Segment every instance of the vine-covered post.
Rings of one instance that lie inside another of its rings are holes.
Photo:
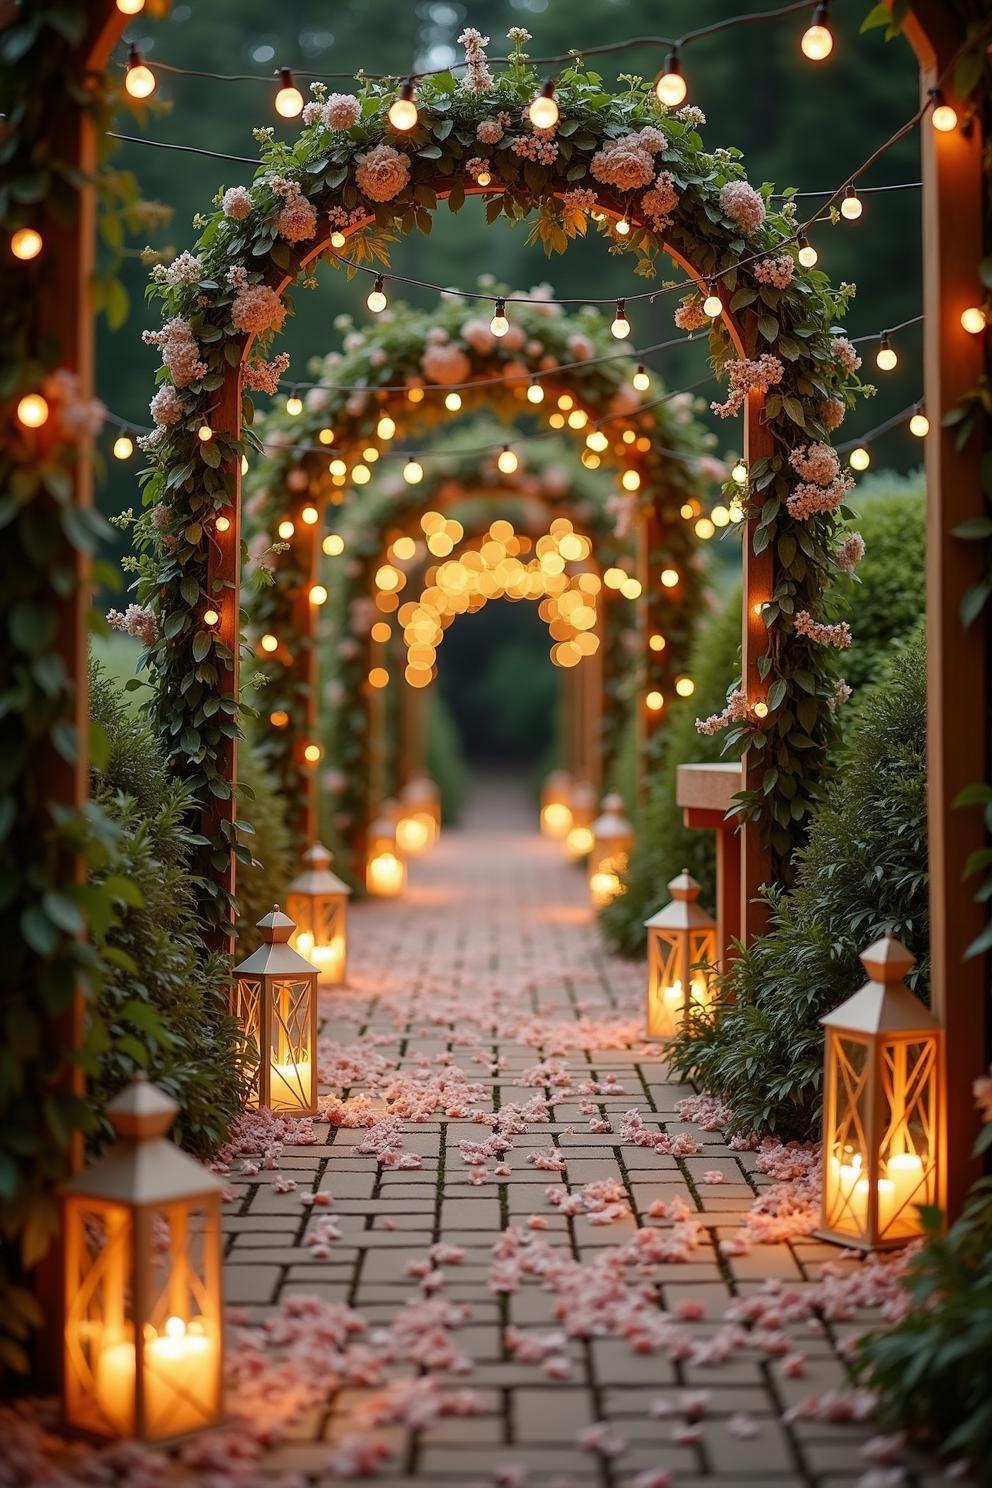
[[[665,635],[666,591],[661,580],[665,549],[664,527],[656,503],[646,511],[642,511],[638,524],[637,576],[641,585],[641,594],[638,601],[639,637],[641,665],[634,705],[636,710],[638,737],[638,791],[646,797],[648,782],[647,763],[652,754],[651,743],[663,723],[670,699],[665,696],[664,683],[669,675],[668,659],[663,654],[669,643]]]
[[[296,562],[303,577],[292,597],[292,615],[296,642],[291,664],[292,672],[291,684],[295,714],[299,721],[298,758],[301,786],[298,799],[288,804],[294,832],[304,850],[318,840],[317,811],[317,792],[319,757],[308,759],[305,750],[319,748],[319,678],[317,636],[320,608],[313,591],[319,580],[320,552],[320,523],[304,521],[298,512],[293,541],[296,547]]]

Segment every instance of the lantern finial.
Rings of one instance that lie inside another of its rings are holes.
[[[173,1125],[180,1107],[161,1089],[149,1081],[145,1072],[138,1072],[131,1081],[106,1107],[106,1112],[119,1136],[131,1140],[145,1140],[165,1135]]]
[[[288,942],[295,927],[293,920],[281,912],[278,904],[274,904],[269,914],[257,922],[257,927],[262,933],[263,942],[269,944],[283,944]]]
[[[314,842],[302,855],[302,860],[307,868],[319,870],[327,869],[332,861],[332,854],[321,842]]]
[[[667,886],[674,900],[685,902],[693,902],[698,898],[701,891],[701,885],[690,875],[688,868],[683,868],[682,873],[671,880]]]
[[[862,952],[860,958],[869,976],[873,981],[889,984],[900,982],[915,964],[915,956],[896,938],[890,934],[882,937]]]

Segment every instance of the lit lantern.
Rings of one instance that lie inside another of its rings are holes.
[[[160,1442],[218,1424],[222,1408],[221,1181],[166,1138],[180,1108],[141,1074],[106,1107],[118,1138],[98,1160],[62,1187],[65,1281],[63,1402],[66,1421],[71,1427],[106,1437]]]
[[[824,1174],[821,1236],[867,1250],[902,1244],[924,1233],[917,1206],[937,1203],[940,1106],[938,1081],[940,1028],[936,1019],[919,1001],[902,980],[915,963],[912,954],[893,936],[884,936],[862,953],[861,959],[870,979],[862,989],[820,1020],[826,1030],[824,1090]]]
[[[433,846],[440,834],[442,817],[442,803],[440,790],[436,783],[428,777],[421,775],[409,781],[400,792],[401,813],[397,825],[397,842],[402,852],[407,855],[415,855]]]
[[[304,870],[293,880],[288,889],[287,912],[297,927],[288,943],[317,969],[319,985],[333,986],[345,981],[346,959],[346,911],[351,889],[329,869],[333,855],[320,843],[315,843],[303,855]]]
[[[705,1008],[711,1003],[711,984],[708,970],[717,960],[717,923],[697,902],[701,885],[684,869],[681,874],[668,883],[673,900],[645,922],[648,938],[648,977],[647,1032],[649,1037],[665,1039],[672,1037],[685,1025],[690,1008]]]
[[[572,782],[570,774],[563,770],[556,770],[549,774],[542,788],[540,814],[541,831],[548,837],[557,840],[564,840],[572,824],[572,813],[571,806]]]
[[[592,823],[593,841],[588,863],[590,897],[595,908],[603,908],[624,891],[623,876],[626,871],[634,839],[633,827],[624,815],[622,796],[612,793],[603,798],[603,813]]]
[[[586,856],[593,848],[593,837],[592,826],[597,814],[598,800],[594,786],[586,781],[578,781],[573,785],[571,799],[571,824],[565,837],[566,852],[570,859],[577,862]]]
[[[288,942],[297,926],[277,905],[258,924],[263,943],[235,969],[235,1014],[248,1041],[259,1053],[256,1081],[250,1104],[300,1116],[316,1114],[317,1099],[316,1039],[317,1031],[317,970]]]
[[[380,897],[395,897],[403,891],[406,881],[406,863],[399,853],[396,835],[396,822],[384,813],[374,821],[369,828],[366,867],[366,888],[370,895]]]

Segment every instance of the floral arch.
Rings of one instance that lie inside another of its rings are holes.
[[[159,684],[150,708],[177,769],[192,779],[203,800],[208,914],[225,942],[234,887],[235,837],[233,790],[239,707],[241,523],[241,460],[252,447],[250,388],[272,386],[285,365],[259,358],[289,312],[288,289],[321,259],[341,263],[338,243],[354,265],[384,260],[394,234],[428,229],[441,198],[456,212],[469,194],[485,195],[488,219],[534,217],[533,234],[552,252],[595,226],[615,251],[632,254],[637,274],[652,275],[663,252],[687,275],[688,298],[678,313],[682,327],[704,323],[698,291],[711,285],[724,306],[713,328],[713,359],[730,383],[723,413],[745,413],[747,591],[765,596],[743,614],[743,680],[732,701],[733,740],[744,747],[742,894],[749,908],[759,883],[770,880],[788,857],[820,788],[833,731],[834,674],[823,641],[843,634],[825,625],[829,580],[835,566],[835,521],[847,482],[826,442],[857,394],[856,354],[833,330],[847,303],[821,272],[797,265],[793,203],[773,212],[767,194],[748,186],[736,151],[705,151],[696,109],[667,112],[644,83],[612,95],[578,60],[557,79],[560,122],[550,134],[532,129],[525,112],[539,81],[521,56],[495,79],[472,32],[470,65],[461,84],[448,72],[423,81],[417,127],[401,136],[387,123],[391,89],[365,80],[356,94],[326,96],[318,84],[295,145],[283,145],[261,130],[262,163],[253,187],[225,191],[191,255],[181,255],[158,287],[166,325],[152,336],[164,355],[146,491],[156,525],[141,536],[151,546],[137,587],[161,623],[149,656]],[[630,295],[627,310],[646,317],[647,302]]]

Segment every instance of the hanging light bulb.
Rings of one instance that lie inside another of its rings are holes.
[[[553,128],[558,122],[560,114],[559,107],[555,97],[555,88],[553,80],[547,80],[542,86],[539,92],[531,102],[529,110],[530,121],[535,128],[546,129]]]
[[[922,402],[916,408],[909,421],[909,428],[911,433],[918,438],[923,438],[929,433],[930,425],[925,413]]]
[[[325,555],[331,557],[338,556],[343,553],[345,544],[342,536],[336,532],[328,535],[324,538],[322,545],[322,550]]]
[[[336,250],[342,249],[346,244],[346,235],[339,230],[335,230],[330,237],[330,246]]]
[[[936,88],[931,91],[932,106],[931,121],[933,127],[939,132],[946,133],[953,131],[957,127],[958,118],[957,113],[953,106],[946,102],[941,89]]]
[[[285,410],[287,414],[293,417],[299,416],[303,410],[303,402],[295,392],[286,399]]]
[[[116,7],[121,14],[131,16],[141,13],[144,7],[145,0],[116,0]]]
[[[37,257],[41,252],[44,245],[42,234],[33,228],[25,227],[16,230],[12,235],[10,241],[11,251],[16,258],[22,261],[29,261]]]
[[[714,319],[720,316],[723,308],[722,302],[716,291],[714,280],[708,280],[707,293],[703,303],[703,311],[709,317]]]
[[[279,644],[277,637],[271,633],[266,633],[261,636],[259,643],[261,649],[268,654],[272,654],[278,650]]]
[[[615,316],[611,326],[611,333],[615,339],[625,339],[629,336],[631,327],[625,313],[625,300],[621,298],[616,301]]]
[[[284,519],[278,523],[277,531],[278,537],[283,541],[288,541],[295,533],[295,525],[293,521],[289,519]]]
[[[600,454],[607,449],[609,445],[609,440],[605,433],[597,426],[586,436],[586,443],[588,448]]]
[[[628,492],[633,492],[640,488],[641,482],[641,477],[638,471],[634,469],[625,469],[621,476],[621,484],[623,489]]]
[[[969,306],[960,314],[960,323],[965,331],[973,335],[981,334],[985,330],[987,322],[986,313],[984,309],[978,306]]]
[[[328,591],[325,586],[318,583],[311,585],[308,594],[310,604],[316,607],[322,606],[328,600]]]
[[[416,127],[419,118],[415,98],[413,79],[408,79],[403,85],[398,95],[388,110],[388,119],[393,128],[400,132],[408,132]]]
[[[492,174],[488,169],[484,168],[479,170],[475,178],[477,186],[486,187],[492,183]]]
[[[225,534],[230,530],[231,522],[227,516],[222,515],[217,517],[215,524],[215,529],[218,534]]]
[[[423,468],[417,460],[411,459],[404,465],[403,474],[404,479],[408,484],[415,485],[421,482],[424,474]]]
[[[869,467],[871,460],[870,454],[867,448],[858,446],[849,453],[849,463],[852,469],[859,471],[864,471]]]
[[[302,508],[300,515],[303,523],[311,526],[316,525],[319,520],[319,512],[317,508],[311,505],[307,505]]]
[[[846,220],[855,221],[861,217],[863,210],[863,204],[854,186],[848,186],[845,191],[845,195],[840,207],[841,214]]]
[[[650,387],[650,377],[646,369],[643,364],[639,364],[632,378],[632,385],[634,389],[640,392],[647,391]]]
[[[732,478],[737,484],[742,485],[746,483],[748,479],[748,473],[747,468],[742,460],[738,460],[735,464],[731,472]]]
[[[631,229],[631,225],[628,219],[624,216],[617,220],[615,224],[615,231],[618,236],[625,237],[630,234]]]
[[[49,416],[49,406],[47,401],[41,394],[33,393],[26,395],[19,400],[17,407],[17,417],[22,426],[26,428],[35,429],[42,427],[47,421]]]
[[[202,617],[204,624],[208,627],[214,627],[219,623],[220,617],[219,612],[212,607],[205,610]]]
[[[209,443],[213,438],[213,430],[208,424],[203,424],[197,428],[197,436],[201,443]]]
[[[132,440],[125,434],[121,434],[116,439],[113,446],[113,454],[115,458],[121,461],[129,459],[133,453],[134,446]]]
[[[512,474],[516,472],[519,462],[517,457],[513,450],[506,444],[502,449],[497,459],[497,466],[500,472],[504,474]]]
[[[494,313],[490,323],[490,330],[495,337],[504,337],[509,329],[509,323],[505,313],[505,298],[499,297],[496,301]]]
[[[283,68],[279,70],[280,86],[275,96],[274,105],[276,112],[282,117],[288,119],[296,118],[301,114],[304,104],[303,95],[295,85],[292,72],[289,68]]]
[[[396,425],[394,420],[388,415],[384,415],[378,420],[377,427],[377,435],[380,439],[385,440],[391,439],[396,433]]]
[[[812,268],[818,262],[818,252],[808,239],[805,234],[801,234],[798,240],[799,247],[798,256],[799,263],[806,268]]]
[[[687,95],[687,86],[682,73],[678,49],[674,47],[667,56],[664,71],[655,82],[655,93],[660,103],[670,108],[675,108],[684,102]]]
[[[801,42],[802,53],[811,61],[821,61],[830,55],[833,48],[833,38],[829,25],[829,7],[825,0],[820,0],[814,10],[811,23],[803,35]]]
[[[893,370],[898,362],[898,356],[891,344],[888,334],[883,333],[880,338],[879,350],[876,355],[876,364],[879,370],[887,372]]]
[[[373,287],[367,298],[367,308],[374,313],[380,313],[387,306],[387,298],[384,291],[384,279],[381,274],[377,274],[374,281]]]
[[[536,379],[532,378],[529,386],[527,390],[527,398],[529,402],[536,405],[543,402],[545,395],[543,387]]]
[[[154,74],[144,61],[136,47],[131,45],[125,75],[125,88],[129,95],[140,100],[147,98],[156,90],[156,80]]]
[[[445,406],[448,411],[455,412],[461,409],[462,405],[462,400],[461,395],[457,392],[449,392],[445,398]]]

